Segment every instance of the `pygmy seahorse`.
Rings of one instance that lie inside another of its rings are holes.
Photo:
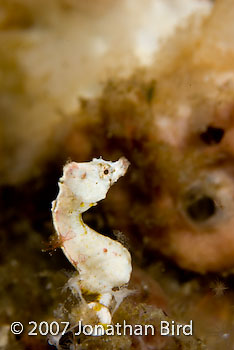
[[[95,310],[101,324],[111,324],[111,315],[108,308],[111,302],[113,294],[113,288],[122,286],[128,283],[130,278],[132,268],[131,263],[131,257],[129,251],[120,243],[100,234],[86,225],[83,221],[82,214],[99,201],[105,198],[110,186],[126,173],[129,163],[126,158],[122,157],[117,162],[106,161],[99,159],[94,159],[90,162],[81,163],[71,162],[65,165],[63,171],[63,175],[59,181],[59,192],[57,198],[52,204],[52,213],[54,226],[59,239],[61,243],[61,247],[65,255],[68,259],[79,272],[78,278],[73,281],[81,291],[81,293],[96,293],[98,297],[96,301],[89,303],[89,307]]]

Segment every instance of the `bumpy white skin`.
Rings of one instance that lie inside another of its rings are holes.
[[[94,159],[87,163],[78,163],[72,162],[64,166],[63,175],[59,182],[59,193],[57,198],[52,204],[52,212],[54,225],[64,253],[69,260],[79,272],[79,278],[78,282],[81,289],[82,293],[86,292],[99,294],[98,302],[99,306],[103,306],[99,312],[98,317],[102,323],[110,323],[110,317],[109,310],[107,316],[107,308],[111,302],[113,288],[122,286],[129,282],[132,268],[131,265],[131,256],[127,249],[120,243],[98,233],[86,225],[82,219],[82,214],[97,202],[105,198],[110,186],[126,173],[129,163],[125,158],[121,158],[115,162]],[[90,303],[90,307],[95,309],[96,303]]]

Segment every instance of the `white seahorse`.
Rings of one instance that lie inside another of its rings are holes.
[[[61,248],[68,259],[79,272],[78,278],[72,279],[71,282],[75,288],[83,293],[93,293],[98,294],[97,300],[88,304],[90,308],[96,309],[96,314],[101,324],[111,324],[111,315],[109,309],[113,294],[113,288],[123,286],[129,282],[132,269],[130,253],[122,244],[98,233],[86,225],[83,221],[82,214],[99,201],[105,198],[110,186],[126,173],[129,163],[126,158],[122,157],[117,162],[106,161],[99,159],[94,159],[90,162],[80,163],[72,162],[65,165],[63,171],[63,175],[59,182],[59,192],[57,198],[52,204],[52,213],[54,226],[61,244]]]

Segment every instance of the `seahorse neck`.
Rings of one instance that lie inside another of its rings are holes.
[[[59,186],[59,193],[56,201],[55,206],[53,213],[56,217],[56,221],[57,225],[56,229],[59,235],[64,236],[71,232],[76,235],[86,231],[88,226],[83,222],[82,213],[89,209],[93,204],[86,203],[72,193],[68,187],[64,184],[60,183]]]

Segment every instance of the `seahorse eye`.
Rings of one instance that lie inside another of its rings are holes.
[[[109,170],[107,169],[105,169],[104,172],[105,175],[108,175],[109,174]]]

